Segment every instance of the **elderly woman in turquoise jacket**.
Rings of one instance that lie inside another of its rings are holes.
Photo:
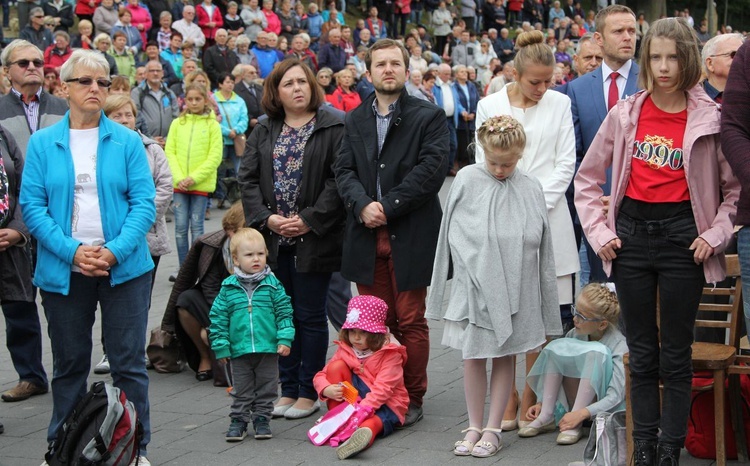
[[[52,382],[53,409],[47,435],[52,450],[60,426],[86,392],[92,346],[92,329],[98,305],[102,310],[100,318],[110,360],[113,383],[124,391],[134,404],[143,427],[143,436],[140,443],[141,464],[149,464],[145,456],[150,437],[148,378],[143,362],[152,270],[154,266],[145,237],[155,220],[155,189],[141,139],[136,133],[106,118],[101,111],[110,85],[108,62],[99,52],[77,49],[60,70],[71,109],[59,123],[36,132],[29,141],[20,199],[26,224],[39,245],[34,284],[39,287],[47,320],[55,370]]]

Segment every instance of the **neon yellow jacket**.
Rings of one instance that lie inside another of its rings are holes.
[[[215,191],[217,170],[222,160],[223,152],[223,140],[220,126],[212,113],[201,115],[186,113],[171,123],[166,142],[165,151],[173,177],[173,185],[175,189],[184,178],[191,177],[195,183],[190,187],[190,191],[197,191],[210,193]]]

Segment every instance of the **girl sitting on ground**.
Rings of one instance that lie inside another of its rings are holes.
[[[556,442],[561,445],[571,445],[577,443],[582,435],[582,423],[602,412],[611,412],[624,408],[625,382],[623,356],[628,350],[625,339],[616,326],[619,316],[619,306],[613,285],[596,283],[590,283],[581,290],[573,310],[574,328],[569,331],[564,338],[550,342],[544,349],[527,376],[527,381],[541,402],[529,408],[527,416],[534,421],[518,431],[519,437],[532,437],[544,432],[555,431],[556,420],[560,430]]]
[[[348,381],[358,390],[362,406],[372,408],[374,414],[363,421],[349,439],[337,448],[338,459],[345,459],[355,455],[372,445],[378,435],[384,437],[391,434],[396,426],[402,424],[409,404],[409,397],[403,381],[403,367],[406,357],[406,350],[386,328],[387,303],[375,296],[359,295],[349,301],[346,320],[339,335],[338,349],[326,366],[314,378],[313,383],[322,400],[326,400],[329,411],[344,402],[343,382]]]

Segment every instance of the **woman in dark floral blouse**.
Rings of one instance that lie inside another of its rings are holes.
[[[340,269],[344,210],[336,188],[332,164],[339,151],[344,132],[343,113],[326,106],[323,91],[316,83],[313,71],[296,59],[286,59],[279,64],[266,79],[262,101],[266,116],[260,118],[248,141],[246,151],[241,160],[239,178],[247,223],[264,234],[268,251],[268,263],[292,299],[296,332],[289,356],[279,358],[279,364],[282,395],[273,411],[274,417],[299,418],[309,416],[319,409],[318,398],[312,382],[314,375],[324,367],[328,342],[328,329],[325,306],[331,273]]]

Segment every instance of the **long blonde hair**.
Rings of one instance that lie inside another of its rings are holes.
[[[590,305],[591,317],[598,319],[604,319],[608,321],[610,325],[616,326],[619,318],[620,308],[616,293],[612,290],[604,283],[590,283],[583,287],[576,301],[583,299],[586,303]]]
[[[204,107],[203,111],[200,115],[206,118],[210,118],[211,112],[211,108],[208,93],[206,89],[203,85],[196,83],[186,85],[185,90],[185,96],[186,100],[190,91],[197,91],[203,96],[204,100]],[[181,124],[186,124],[187,120],[185,116],[191,113],[188,108],[187,104],[185,104],[185,109],[181,113],[179,117]]]

